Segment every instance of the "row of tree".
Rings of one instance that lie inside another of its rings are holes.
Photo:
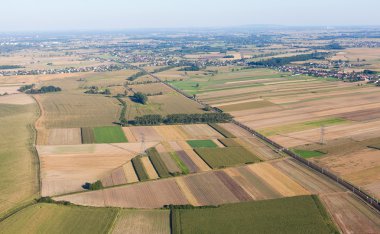
[[[26,85],[19,88],[18,91],[30,94],[38,94],[54,92],[59,92],[63,90],[59,87],[53,86],[44,86],[39,89],[33,88],[36,86],[33,84],[31,85]]]
[[[232,120],[232,116],[227,113],[202,113],[198,114],[174,114],[168,115],[164,117],[160,115],[147,115],[136,117],[135,120],[130,122],[135,125],[158,125],[163,123],[168,124],[184,124],[207,123],[212,123],[229,122]]]
[[[263,60],[255,62],[250,62],[249,65],[252,66],[267,66],[271,67],[276,66],[282,66],[290,63],[299,61],[316,60],[321,60],[326,58],[329,53],[323,52],[316,52],[314,53],[308,54],[304,54],[287,57],[276,58],[272,58],[267,60]]]

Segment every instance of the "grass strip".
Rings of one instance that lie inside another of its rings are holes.
[[[179,157],[176,152],[170,152],[170,155],[172,158],[176,163],[181,170],[183,174],[189,174],[190,170],[189,169]]]

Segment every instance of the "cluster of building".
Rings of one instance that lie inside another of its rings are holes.
[[[45,69],[33,70],[8,70],[0,71],[0,76],[10,76],[31,75],[36,75],[57,74],[77,73],[82,72],[102,72],[113,71],[122,70],[127,68],[126,66],[122,65],[110,64],[112,65],[89,66],[91,67],[78,67],[80,68],[71,67],[59,69],[49,69],[43,70]]]
[[[335,78],[342,80],[353,81],[360,81],[377,82],[378,79],[379,81],[380,76],[377,74],[367,74],[363,72],[347,72],[330,69],[327,70],[307,67],[293,66],[280,66],[282,67],[277,67],[278,70],[282,72],[289,72],[295,75],[305,75],[317,77],[321,77],[328,78],[328,77]]]

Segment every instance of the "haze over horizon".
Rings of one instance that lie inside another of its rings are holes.
[[[380,17],[377,11],[380,7],[380,1],[370,0],[363,0],[359,2],[351,0],[334,0],[333,2],[326,0],[315,1],[291,0],[286,1],[274,0],[261,1],[257,0],[237,0],[233,1],[223,0],[194,0],[190,1],[180,0],[173,1],[169,0],[156,1],[152,0],[133,1],[111,0],[107,1],[95,0],[88,0],[76,1],[72,0],[60,1],[37,0],[32,2],[27,0],[16,0],[5,3],[6,9],[0,16],[0,31],[24,31],[77,30],[111,30],[145,28],[175,28],[198,27],[226,27],[246,25],[276,25],[299,26],[337,26],[360,25],[379,25]]]

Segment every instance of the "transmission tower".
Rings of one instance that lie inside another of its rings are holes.
[[[325,144],[325,126],[323,125],[321,125],[320,134],[320,144],[323,145]]]

